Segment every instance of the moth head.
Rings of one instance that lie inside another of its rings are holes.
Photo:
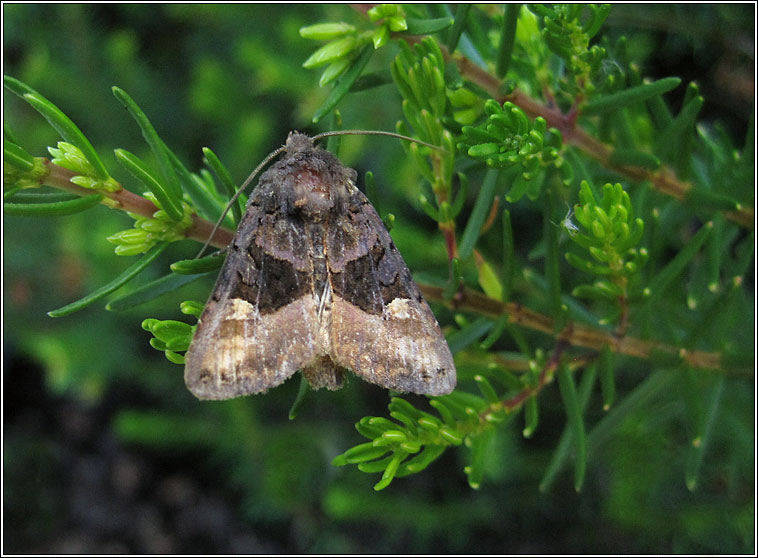
[[[286,145],[287,156],[284,161],[287,167],[285,183],[291,190],[291,203],[294,210],[314,218],[324,215],[336,207],[341,205],[353,188],[356,175],[354,170],[343,166],[333,154],[315,145],[310,137],[293,132],[289,135]]]

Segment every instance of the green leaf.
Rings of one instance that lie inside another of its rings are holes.
[[[63,216],[78,213],[97,205],[103,200],[104,196],[101,194],[93,194],[66,201],[59,201],[43,203],[11,203],[7,202],[3,204],[4,213],[8,215],[25,216]]]
[[[503,260],[501,272],[502,298],[504,302],[509,300],[513,281],[514,271],[516,266],[515,257],[515,246],[511,222],[510,210],[504,209],[503,214],[502,230],[503,236]]]
[[[7,122],[3,122],[3,135],[4,141],[8,141],[19,146],[21,142],[13,130]]]
[[[573,433],[573,438],[575,449],[575,466],[574,487],[577,492],[581,491],[582,486],[586,470],[587,454],[587,445],[581,406],[571,374],[566,366],[562,364],[558,368],[557,375],[559,383],[559,387],[563,400],[566,411],[569,426]]]
[[[349,36],[334,40],[321,47],[312,54],[302,65],[305,68],[313,68],[328,64],[347,55],[355,49],[357,45],[357,41],[356,37]]]
[[[706,282],[708,290],[712,292],[719,288],[720,278],[722,269],[724,262],[724,254],[729,252],[733,239],[725,240],[725,234],[726,223],[723,215],[715,215],[713,221],[713,231],[707,241],[705,250],[707,254],[705,272],[707,278]],[[731,229],[734,233],[736,236],[736,229]]]
[[[650,292],[650,296],[644,305],[649,310],[670,285],[696,255],[708,236],[713,226],[710,221],[704,225],[680,251],[648,283],[648,288]]]
[[[147,319],[142,322],[143,329],[151,332],[159,340],[165,343],[177,337],[186,337],[192,334],[192,326],[188,323],[176,320],[167,320]]]
[[[395,476],[399,477],[420,472],[426,468],[444,452],[447,446],[443,445],[435,445],[429,444],[420,452],[412,458],[402,463]]]
[[[492,329],[484,340],[480,343],[480,347],[485,350],[488,350],[502,335],[508,327],[508,315],[503,313],[496,321]]]
[[[687,489],[694,492],[697,487],[700,471],[707,446],[710,440],[721,399],[725,382],[725,378],[723,375],[715,380],[715,387],[707,391],[708,405],[702,421],[702,426],[698,430],[689,449],[685,476]]]
[[[382,446],[378,447],[371,442],[367,442],[353,447],[349,449],[342,454],[334,458],[332,464],[336,466],[340,466],[365,462],[380,458],[389,452],[390,448]]]
[[[450,335],[447,340],[451,351],[454,354],[472,344],[487,333],[492,328],[493,324],[491,319],[485,317],[481,317],[476,319],[473,323]]]
[[[700,210],[723,211],[734,211],[740,208],[739,202],[732,197],[698,187],[692,187],[687,192],[683,201],[685,204],[694,209]]]
[[[392,79],[391,72],[388,70],[382,70],[374,72],[370,72],[360,75],[355,81],[350,89],[353,92],[362,91],[385,85],[392,84]]]
[[[600,380],[603,399],[603,410],[608,411],[613,405],[615,397],[615,378],[613,364],[613,354],[608,345],[605,345],[601,351],[599,358],[598,365],[600,372]]]
[[[310,385],[305,375],[301,373],[300,383],[296,397],[289,411],[288,416],[288,420],[294,420],[305,401],[306,397],[310,390]],[[333,462],[336,466],[338,464]]]
[[[342,143],[342,135],[334,135],[327,137],[326,150],[338,156],[339,156]],[[341,113],[339,109],[335,109],[332,114],[331,124],[328,128],[332,131],[343,130],[343,122]],[[371,184],[368,182],[374,179],[372,174],[369,178],[370,171],[368,171],[366,175],[364,185],[365,183],[366,193],[370,191]],[[377,211],[378,214],[379,212],[373,199],[369,197]],[[375,195],[374,191],[371,195]]]
[[[519,201],[522,197],[535,189],[535,184],[540,181],[536,179],[531,180],[525,178],[523,173],[519,173],[514,179],[511,187],[508,191],[505,197],[508,202],[515,203]]]
[[[17,185],[11,186],[4,185],[3,198],[4,200],[8,200],[12,199],[23,189],[22,185],[15,184]]]
[[[468,186],[468,179],[466,175],[462,173],[458,173],[459,183],[460,185],[452,204],[450,204],[449,213],[452,218],[455,218],[461,211],[467,198]]]
[[[350,91],[352,86],[368,63],[374,52],[372,45],[366,45],[356,59],[352,66],[343,75],[336,84],[324,103],[315,111],[312,121],[314,124],[319,122],[325,116],[334,109],[341,99]]]
[[[656,96],[648,100],[646,104],[656,128],[659,131],[666,128],[671,122],[673,118],[669,109],[662,97],[663,96]]]
[[[5,199],[11,199],[15,202],[26,203],[43,203],[56,202],[76,200],[81,198],[81,196],[66,192],[61,192],[41,193],[37,192],[21,191],[22,192],[17,192],[10,198]]]
[[[482,258],[476,258],[476,265],[478,278],[478,282],[485,294],[491,298],[498,300],[502,300],[502,286],[500,283],[499,276],[488,262]]]
[[[180,260],[171,264],[170,267],[173,272],[182,275],[193,275],[209,273],[218,269],[223,265],[225,255],[221,252],[204,257],[191,259]]]
[[[495,435],[495,429],[491,427],[476,435],[470,437],[471,443],[471,455],[470,464],[463,469],[467,475],[469,485],[474,489],[479,489],[482,483],[487,455]]]
[[[553,225],[550,219],[554,211],[556,193],[555,195],[550,189],[547,193],[543,208],[543,240],[545,248],[545,257],[544,261],[545,269],[545,278],[547,282],[547,299],[551,315],[557,319],[561,316],[562,308],[560,274],[559,247],[558,245],[559,237],[558,228]]]
[[[664,159],[670,159],[680,162],[681,157],[690,158],[691,149],[684,148],[691,139],[698,114],[704,104],[704,100],[702,96],[696,96],[687,102],[681,112],[672,120],[668,126],[657,135],[657,139],[655,147],[656,153]]]
[[[211,192],[208,188],[208,185],[196,174],[190,172],[173,151],[164,144],[164,148],[168,156],[172,166],[178,178],[181,187],[189,196],[199,215],[208,220],[215,220],[222,212],[225,206],[223,202],[215,196],[215,191]],[[224,226],[234,227],[231,215],[227,215],[223,222]],[[242,196],[239,201],[242,203]]]
[[[496,74],[500,79],[504,78],[509,68],[512,56],[513,48],[515,41],[517,23],[522,4],[516,3],[514,4],[506,4],[504,8],[505,12],[504,14],[502,32],[501,30],[496,66]]]
[[[60,317],[65,316],[82,309],[92,303],[106,296],[119,288],[131,280],[143,270],[165,250],[169,244],[167,242],[156,245],[136,262],[128,268],[112,281],[83,298],[75,302],[47,313],[52,317]]]
[[[400,412],[414,420],[427,414],[414,407],[411,403],[400,397],[392,397],[388,407],[390,411]]]
[[[459,246],[459,252],[458,256],[461,261],[466,261],[471,255],[481,232],[482,227],[490,211],[498,181],[499,171],[495,169],[489,169],[486,174],[472,211],[463,233]]]
[[[140,158],[124,149],[119,148],[114,150],[117,161],[131,174],[144,185],[146,189],[154,194],[161,207],[165,209],[171,205],[171,195],[164,186],[164,183],[156,178],[146,164]]]
[[[364,417],[359,421],[355,425],[356,430],[363,436],[367,438],[372,440],[380,436],[383,430],[379,425],[373,424],[371,422],[372,417]]]
[[[356,28],[352,25],[344,22],[337,22],[333,23],[321,23],[303,27],[299,29],[300,36],[307,39],[318,40],[328,40],[354,32]]]
[[[408,17],[410,18],[406,18],[407,28],[403,33],[409,35],[428,35],[442,31],[452,26],[454,22],[453,17],[445,17],[433,19],[418,19]]]
[[[571,295],[577,298],[585,298],[593,300],[609,302],[614,302],[618,300],[617,296],[604,289],[600,288],[596,285],[589,285],[583,284],[576,287],[571,291]]]
[[[208,164],[217,176],[220,182],[230,199],[236,194],[237,187],[227,169],[216,155],[210,148],[204,147],[202,150]],[[235,225],[240,222],[244,208],[242,199],[237,199],[232,207],[232,211]]]
[[[471,4],[458,4],[456,7],[454,22],[448,33],[448,36],[446,42],[448,52],[453,53],[457,46],[461,36],[465,29],[467,17],[471,7]]]
[[[23,82],[19,80],[8,75],[4,75],[4,85],[10,90],[17,95],[22,98],[27,94],[39,95],[38,92]]]
[[[439,433],[442,438],[447,442],[453,445],[461,445],[464,440],[463,435],[457,431],[457,429],[448,428],[448,427],[443,426],[439,428]]]
[[[414,444],[418,442],[415,439],[418,434],[418,426],[416,423],[416,419],[402,411],[396,409],[394,410],[390,410],[390,416],[404,425],[408,432],[409,436],[405,443],[406,448],[410,444]]]
[[[114,298],[106,304],[106,310],[118,312],[124,311],[155,299],[167,293],[172,292],[201,277],[198,275],[180,275],[172,273],[149,282],[124,295]]]
[[[123,104],[137,123],[142,132],[143,137],[150,147],[157,161],[164,179],[163,184],[163,190],[166,195],[166,204],[162,207],[174,220],[179,221],[183,218],[182,195],[177,174],[172,164],[166,147],[148,118],[128,94],[118,87],[113,87],[112,90],[117,99]]]
[[[611,11],[611,4],[591,5],[590,3],[589,8],[591,12],[591,17],[587,20],[582,29],[582,31],[586,34],[588,38],[592,38],[601,28],[603,23]]]
[[[737,247],[735,251],[736,259],[729,269],[732,276],[742,277],[752,265],[756,243],[755,242],[755,234],[752,230],[747,236]]]
[[[544,493],[548,491],[557,477],[563,466],[568,460],[570,456],[570,451],[573,440],[574,433],[570,425],[566,425],[561,436],[560,440],[546,469],[539,486],[540,492]],[[589,402],[596,376],[596,366],[591,365],[584,370],[578,390],[578,396],[583,414]]]
[[[165,356],[168,360],[174,364],[183,365],[185,364],[185,360],[184,356],[178,354],[170,350],[165,350],[164,352]]]
[[[651,170],[656,170],[660,167],[661,163],[660,159],[654,155],[646,152],[632,149],[616,149],[610,156],[609,161],[612,165],[621,166],[637,166]]]
[[[452,298],[458,291],[463,279],[461,271],[461,263],[459,258],[455,257],[450,260],[450,275],[443,291],[443,299],[447,301],[451,300]]]
[[[375,29],[372,35],[372,40],[375,51],[380,48],[386,44],[389,40],[390,36],[390,30],[388,26],[384,25],[381,25]]]
[[[607,275],[611,273],[610,268],[604,264],[600,264],[596,262],[587,260],[571,252],[565,253],[565,258],[568,263],[574,267],[584,272],[594,275]]]
[[[5,86],[25,100],[34,108],[43,115],[64,140],[76,146],[83,154],[93,167],[98,179],[105,180],[109,178],[108,172],[91,143],[76,125],[58,107],[24,83],[7,75],[3,77]]]
[[[681,83],[681,79],[676,77],[670,77],[661,79],[651,83],[629,88],[615,93],[596,98],[587,103],[582,109],[582,113],[586,115],[594,115],[613,110],[618,110],[626,106],[645,101],[674,89]]]
[[[525,417],[525,425],[522,433],[525,438],[530,438],[536,430],[539,422],[538,401],[536,396],[531,396],[526,401],[524,405]]]
[[[457,426],[457,422],[451,410],[445,403],[443,399],[438,398],[430,400],[430,404],[440,415],[445,424],[454,428]],[[435,417],[434,430],[437,431],[441,425]],[[419,419],[419,424],[423,426],[423,421]]]
[[[492,385],[487,378],[481,375],[482,374],[477,374],[474,379],[483,395],[485,399],[488,403],[494,403],[499,401],[500,399]]]
[[[323,87],[336,79],[345,72],[352,63],[355,57],[350,56],[346,56],[335,61],[329,64],[323,72],[319,80],[319,86]]]
[[[190,315],[194,317],[199,319],[203,311],[204,307],[204,303],[197,301],[188,300],[184,301],[180,304],[180,310],[183,314]]]
[[[403,451],[396,451],[383,473],[381,480],[374,486],[374,490],[377,491],[384,489],[391,483],[400,464],[408,455],[408,453]]]
[[[4,139],[4,163],[10,164],[16,167],[21,171],[30,171],[35,167],[34,157],[21,147],[13,142]]]
[[[459,413],[461,418],[468,420],[472,419],[477,425],[479,421],[478,413],[487,404],[481,396],[466,391],[456,390],[449,394],[438,398],[444,400],[448,405],[452,404]]]
[[[652,373],[649,377],[636,387],[592,428],[587,438],[588,451],[591,453],[598,448],[609,439],[623,422],[634,413],[646,407],[652,399],[669,392],[671,385],[678,376],[669,369],[661,369]]]
[[[401,8],[398,4],[391,4],[379,4],[374,6],[367,11],[367,14],[372,21],[376,22],[382,19],[399,15],[403,15]]]
[[[393,459],[393,455],[388,455],[387,457],[380,459],[372,461],[362,462],[358,463],[358,468],[361,472],[368,473],[375,473],[379,472],[384,471]]]
[[[388,17],[385,21],[390,31],[395,32],[400,32],[404,31],[408,29],[408,24],[405,18],[401,16],[395,17]]]

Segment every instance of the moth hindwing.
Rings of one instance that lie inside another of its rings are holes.
[[[225,263],[202,315],[186,357],[185,382],[192,393],[202,399],[225,399],[268,390],[300,370],[313,387],[340,388],[345,368],[368,381],[398,391],[437,395],[449,393],[455,388],[456,376],[452,356],[437,322],[373,206],[355,186],[356,173],[304,135],[292,132],[287,139],[285,155],[261,176],[227,253]]]

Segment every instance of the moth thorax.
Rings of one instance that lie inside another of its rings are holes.
[[[298,171],[294,177],[294,206],[299,212],[316,218],[329,212],[335,205],[338,198],[345,196],[341,192],[345,188],[340,184],[336,184],[317,170],[304,168]]]

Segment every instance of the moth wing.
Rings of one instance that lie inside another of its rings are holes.
[[[308,268],[304,226],[261,209],[261,201],[267,195],[264,189],[252,197],[245,215],[239,226],[216,284],[201,316],[185,362],[185,382],[189,390],[199,399],[225,399],[264,391],[279,384],[315,359],[318,351],[318,305],[312,294],[312,273]]]
[[[349,210],[336,217],[330,225],[327,253],[332,293],[329,355],[337,365],[350,369],[366,380],[386,388],[421,394],[439,395],[450,393],[456,385],[456,375],[452,355],[435,317],[421,294],[406,265],[374,208],[363,194],[356,190],[351,197]]]

